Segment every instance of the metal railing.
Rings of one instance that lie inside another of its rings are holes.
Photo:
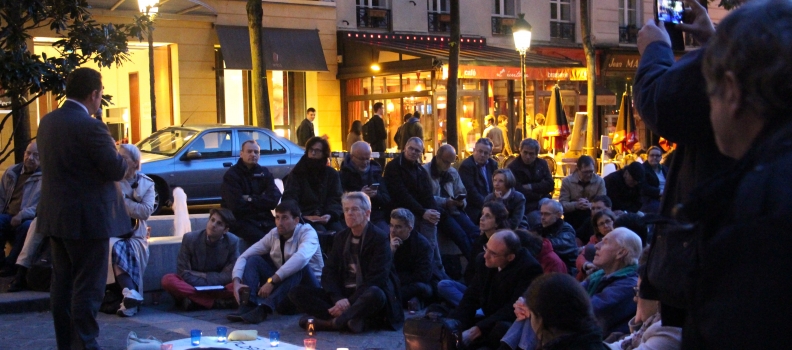
[[[390,25],[391,9],[377,8],[363,7],[357,6],[357,28],[368,28],[389,29]]]
[[[622,43],[634,44],[637,42],[637,38],[638,28],[634,25],[630,25],[626,26],[619,26],[619,42]]]
[[[450,14],[448,13],[428,12],[428,32],[450,32]]]
[[[551,21],[550,24],[551,39],[557,41],[566,41],[575,42],[575,23],[565,22],[555,22]]]
[[[497,35],[512,35],[512,27],[516,21],[516,17],[491,17],[492,34]]]

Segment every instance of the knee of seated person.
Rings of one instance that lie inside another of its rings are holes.
[[[380,288],[376,286],[372,286],[367,288],[363,295],[376,301],[384,303],[386,299],[386,297],[384,291]]]
[[[162,288],[167,290],[168,288],[172,287],[174,278],[178,275],[171,273],[168,274],[165,274],[161,279],[161,284]]]

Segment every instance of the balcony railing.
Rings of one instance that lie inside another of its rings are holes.
[[[512,26],[515,24],[516,18],[512,17],[491,17],[492,34],[497,35],[512,35]]]
[[[451,17],[449,13],[428,12],[428,32],[450,32],[450,23]]]
[[[379,8],[357,7],[357,24],[358,28],[371,28],[384,29],[388,30],[390,27],[390,22],[391,12],[389,9]]]
[[[619,43],[635,44],[637,42],[637,38],[638,28],[634,25],[630,25],[626,26],[619,26]]]
[[[563,22],[552,22],[551,20],[550,25],[551,39],[555,41],[566,41],[575,42],[575,23]]]

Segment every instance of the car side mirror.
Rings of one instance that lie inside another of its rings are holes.
[[[192,150],[188,152],[182,157],[182,160],[189,160],[200,159],[202,158],[202,154],[196,150]]]

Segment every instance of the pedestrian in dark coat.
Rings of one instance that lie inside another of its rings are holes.
[[[492,142],[486,138],[481,138],[475,143],[473,154],[464,160],[459,167],[459,174],[463,184],[467,191],[467,205],[465,210],[469,217],[474,223],[478,223],[484,202],[484,198],[493,191],[492,177],[498,168],[497,162],[491,158],[492,148]]]
[[[343,228],[339,221],[342,216],[341,199],[342,192],[338,172],[327,164],[329,156],[329,145],[327,141],[319,137],[314,137],[306,143],[305,155],[300,159],[286,179],[284,186],[283,201],[292,200],[298,203],[304,219],[308,220],[318,233],[330,230],[339,231]]]
[[[532,139],[524,139],[520,145],[520,157],[514,160],[508,167],[514,175],[517,181],[516,190],[522,193],[526,200],[525,209],[526,214],[539,209],[539,200],[546,198],[550,198],[554,190],[554,183],[552,175],[546,162],[542,159],[538,159],[539,145],[537,141]]]
[[[612,210],[616,211],[618,210],[635,213],[641,209],[642,203],[642,188],[645,181],[644,169],[641,163],[633,162],[625,168],[612,173],[604,177],[607,195],[611,200],[613,205]]]

